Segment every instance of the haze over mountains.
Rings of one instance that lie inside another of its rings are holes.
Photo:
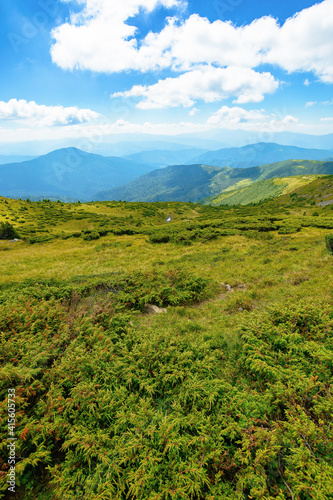
[[[312,149],[326,149],[331,150],[333,146],[333,134],[321,135],[287,132],[232,130],[218,128],[200,132],[196,132],[173,135],[152,134],[144,133],[126,133],[88,137],[71,138],[59,140],[35,141],[2,144],[0,153],[4,155],[25,155],[38,156],[43,155],[50,151],[70,147],[74,147],[89,152],[106,156],[124,156],[152,150],[161,150],[174,151],[195,148],[199,148],[209,151],[218,150],[222,148],[239,147],[262,142],[274,143]]]
[[[35,158],[35,156],[25,155],[0,155],[0,165],[10,163],[16,163],[31,160]]]
[[[155,167],[117,157],[105,157],[84,152],[75,148],[65,148],[50,153],[29,161],[0,165],[0,195],[14,198],[35,197],[67,197],[84,200],[90,200],[95,192],[99,190],[124,184],[145,173],[150,171]]]
[[[244,168],[262,165],[275,162],[282,161],[289,159],[305,159],[320,160],[327,159],[333,156],[332,151],[326,150],[300,148],[295,146],[288,146],[271,143],[262,142],[238,148],[226,148],[215,151],[206,152],[192,159],[190,163],[198,163],[215,166],[239,168]]]
[[[270,178],[304,174],[331,173],[330,168],[331,162],[316,162],[320,160],[330,160],[333,156],[332,150],[311,149],[263,142],[236,148],[225,148],[212,151],[197,147],[177,148],[174,143],[167,149],[146,150],[126,155],[108,157],[85,152],[73,147],[61,149],[27,161],[0,164],[0,195],[15,198],[44,198],[87,201],[92,200],[120,199],[130,201],[196,201],[215,195],[228,188],[238,189],[238,182],[243,187],[256,181]],[[286,162],[284,160],[308,160],[300,163]],[[159,146],[167,147],[166,143],[158,142]]]
[[[155,150],[145,151],[125,156],[123,157],[132,161],[136,161],[142,163],[147,163],[151,165],[155,165],[156,168],[163,167],[176,164],[185,164],[188,162],[192,163],[192,159],[197,156],[202,155],[202,156],[209,151],[202,149],[191,148],[193,149],[169,150]]]

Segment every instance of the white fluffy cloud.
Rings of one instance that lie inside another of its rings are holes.
[[[58,27],[51,32],[55,42],[51,49],[51,55],[54,62],[64,69],[86,69],[98,72],[112,73],[131,69],[143,71],[147,71],[158,66],[157,61],[153,61],[151,51],[145,47],[141,50],[138,46],[138,42],[136,38],[137,28],[126,21],[141,11],[151,12],[158,6],[169,8],[180,5],[182,0],[123,0],[119,2],[108,0],[77,0],[82,6],[82,11],[78,14],[72,14],[70,21]]]
[[[278,29],[278,35],[269,49],[267,55],[263,58],[264,62],[278,65],[289,72],[300,71],[310,71],[317,75],[322,82],[329,83],[333,83],[333,0],[326,0],[321,3],[315,5],[302,11],[286,21],[282,27]]]
[[[246,110],[240,107],[233,107],[223,106],[207,120],[207,124],[212,126],[235,129],[254,130],[260,130],[281,131],[293,128],[297,124],[298,119],[289,115],[282,117],[280,117],[272,113],[267,113],[264,109],[258,110]]]
[[[96,119],[101,115],[89,109],[80,109],[76,107],[50,106],[40,105],[33,101],[12,99],[7,102],[0,101],[0,120],[28,120],[32,125],[43,126],[59,126],[72,125],[89,122]]]
[[[171,59],[173,66],[185,69],[199,63],[213,63],[223,66],[235,65],[254,68],[265,63],[279,66],[289,72],[301,71],[314,73],[324,82],[333,84],[333,0],[327,0],[303,10],[290,18],[281,26],[270,16],[262,17],[245,26],[237,27],[228,22],[218,20],[212,23],[197,15],[193,15],[181,25],[172,22],[158,35],[149,34],[145,43],[152,45],[160,45],[164,41],[163,51]]]
[[[279,29],[275,20],[270,17],[264,17],[254,21],[251,24],[236,28],[231,22],[217,20],[212,23],[207,19],[195,14],[189,17],[184,23],[179,24],[176,19],[170,19],[166,27],[158,34],[149,33],[143,43],[142,50],[150,48],[151,55],[155,50],[155,55],[160,54],[160,64],[164,66],[169,63],[174,69],[187,70],[196,64],[211,63],[221,66],[241,66],[254,68],[262,63],[265,49],[273,44],[278,34]]]
[[[157,83],[150,86],[135,86],[129,91],[115,93],[110,97],[136,97],[145,98],[137,104],[137,108],[144,109],[161,108],[182,106],[187,107],[193,106],[197,100],[201,100],[205,102],[215,102],[231,96],[237,96],[236,103],[261,102],[264,98],[264,94],[273,92],[278,88],[278,83],[270,73],[259,73],[249,68],[236,67],[218,68],[210,66],[205,66],[201,68],[187,72],[175,78],[168,78],[161,80]]]
[[[269,16],[260,18],[245,26],[237,27],[230,22],[218,20],[212,23],[196,14],[181,22],[176,17],[168,18],[166,27],[159,33],[149,33],[143,40],[139,40],[137,30],[129,18],[139,13],[140,9],[150,12],[159,5],[169,8],[182,4],[182,0],[125,0],[118,2],[107,0],[78,0],[83,9],[80,14],[72,15],[70,22],[60,26],[52,32],[54,43],[51,50],[53,61],[63,68],[68,69],[79,68],[102,72],[117,72],[132,69],[145,72],[167,67],[184,71],[191,69],[195,65],[209,64],[213,63],[221,67],[232,66],[254,68],[264,63],[277,65],[289,72],[313,72],[322,82],[333,83],[333,0],[326,0],[301,11],[280,26],[276,20]]]

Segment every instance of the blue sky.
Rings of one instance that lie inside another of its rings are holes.
[[[29,0],[0,0],[0,38],[1,60],[0,97],[0,145],[17,141],[58,139],[99,134],[118,134],[122,132],[175,133],[204,131],[217,128],[269,131],[289,131],[319,134],[333,133],[333,0],[326,0],[317,4],[311,1],[241,0],[186,1],[180,0]]]

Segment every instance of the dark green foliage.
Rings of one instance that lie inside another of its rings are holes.
[[[330,235],[326,235],[326,246],[328,250],[332,253],[333,253],[333,236],[331,233]]]
[[[155,270],[151,273],[135,273],[120,280],[118,279],[112,283],[112,287],[117,291],[117,298],[120,303],[124,304],[128,307],[143,311],[145,304],[150,303],[161,306],[189,304],[200,300],[207,296],[208,285],[207,281],[199,277],[194,277],[179,269],[171,269],[162,273]]]
[[[333,437],[330,421],[333,410],[331,395],[333,347],[332,340],[333,319],[330,304],[294,304],[275,308],[266,314],[245,315],[234,350],[229,355],[224,343],[215,338],[208,338],[203,328],[194,322],[170,336],[155,329],[139,336],[132,324],[134,316],[121,305],[140,307],[139,302],[130,305],[124,295],[133,289],[133,297],[146,293],[149,300],[163,304],[172,303],[177,294],[189,289],[196,296],[201,295],[203,283],[174,269],[163,275],[136,274],[131,277],[64,283],[27,284],[24,299],[4,294],[0,317],[3,348],[3,358],[1,396],[4,401],[9,387],[15,386],[19,411],[17,452],[18,457],[17,487],[23,499],[46,498],[45,490],[51,488],[53,499],[158,499],[268,499],[289,498],[291,490],[296,500],[315,498],[325,500],[333,495],[332,477]],[[0,428],[5,437],[6,422],[4,418]],[[193,301],[192,294],[181,302]],[[178,306],[180,318],[184,311]]]
[[[34,236],[28,239],[28,243],[31,244],[36,244],[44,243],[50,241],[54,239],[54,236],[48,235],[41,235],[39,236]]]
[[[100,238],[100,236],[99,232],[95,231],[84,231],[82,235],[82,239],[86,241],[96,240]]]
[[[19,238],[19,235],[16,229],[8,222],[1,222],[0,225],[0,239],[10,239]]]
[[[173,224],[167,227],[158,228],[148,231],[149,235],[149,241],[152,243],[160,243],[173,242],[188,245],[194,242],[202,241],[203,242],[218,238],[220,236],[227,236],[242,232],[248,233],[253,231],[262,233],[277,230],[278,226],[274,224],[274,218],[269,219],[257,217],[239,218],[241,217],[227,217],[229,218],[214,219],[198,222],[194,221],[189,223],[179,224]]]
[[[252,230],[250,230],[245,232],[245,236],[248,238],[262,241],[265,240],[269,240],[273,238],[273,235],[269,232],[263,232]]]
[[[280,233],[278,234],[290,234],[298,232],[302,229],[301,228],[300,226],[292,225],[284,225],[282,226],[281,226],[278,232]]]
[[[214,239],[227,233],[224,231],[212,228],[202,228],[201,229],[199,225],[196,229],[189,230],[185,228],[179,232],[175,229],[167,230],[169,229],[159,230],[149,236],[149,241],[153,243],[159,243],[172,242],[187,245],[189,245],[195,241],[202,241],[202,242]]]

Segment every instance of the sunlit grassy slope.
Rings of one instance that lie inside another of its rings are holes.
[[[229,188],[212,198],[209,198],[205,203],[209,202],[213,205],[246,205],[252,203],[256,203],[285,194],[291,193],[298,188],[311,183],[321,176],[311,175],[303,176],[296,176],[276,178],[258,181],[249,185],[249,181],[244,180]]]
[[[38,499],[233,500],[264,499],[327,500],[333,497],[333,441],[332,418],[333,315],[332,310],[333,256],[325,247],[325,237],[333,232],[332,188],[333,176],[324,176],[305,184],[296,179],[281,182],[284,189],[297,188],[265,203],[250,206],[218,207],[187,203],[129,203],[109,202],[66,204],[46,201],[30,202],[0,198],[0,221],[8,221],[20,232],[20,242],[0,241],[0,332],[2,337],[1,406],[0,498],[7,498],[7,390],[16,388],[16,492],[13,499]],[[147,315],[144,308],[147,302],[167,309],[166,313]]]

